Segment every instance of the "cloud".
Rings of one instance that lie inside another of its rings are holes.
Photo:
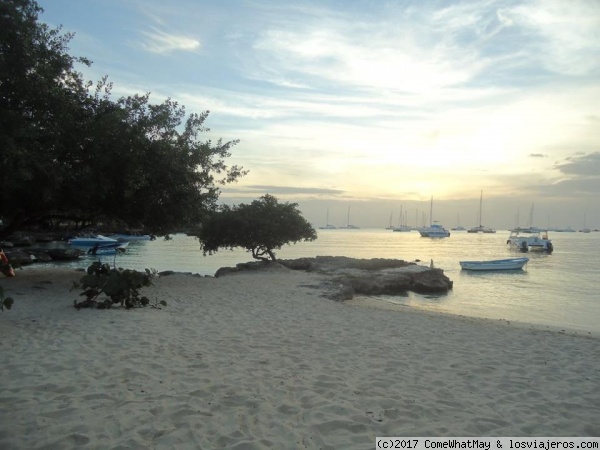
[[[549,156],[544,154],[538,153],[530,153],[528,156],[532,158],[545,158]]]
[[[153,31],[143,32],[142,33],[147,39],[141,46],[146,50],[155,53],[167,53],[175,51],[195,51],[201,48],[200,42],[196,39],[184,36],[166,33],[153,27]]]
[[[290,186],[264,185],[251,185],[238,189],[223,189],[224,192],[231,193],[248,193],[257,194],[259,193],[275,195],[294,195],[298,194],[300,195],[321,196],[319,195],[335,196],[343,194],[344,190],[323,188],[298,187]]]
[[[589,177],[600,178],[600,152],[593,153],[581,156],[567,157],[564,163],[556,164],[555,168],[564,174],[585,177]]]

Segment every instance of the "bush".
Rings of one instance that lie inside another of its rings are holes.
[[[159,309],[168,304],[164,300],[152,303],[147,297],[140,295],[140,288],[152,285],[152,280],[156,275],[157,271],[148,269],[144,272],[139,272],[134,270],[113,268],[98,261],[88,267],[87,274],[82,277],[79,282],[75,282],[72,289],[84,289],[80,295],[87,298],[81,302],[74,301],[74,305],[77,309],[86,308],[108,309],[114,304],[119,303],[126,309],[149,306]],[[98,297],[103,294],[108,298],[103,301],[97,301]]]
[[[4,298],[4,290],[2,286],[0,286],[0,310],[2,311],[5,309],[10,310],[14,302],[13,298],[9,297]]]

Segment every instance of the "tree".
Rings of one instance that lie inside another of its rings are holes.
[[[261,260],[277,260],[274,250],[279,249],[285,244],[296,243],[302,241],[313,241],[317,238],[316,231],[301,214],[296,203],[279,203],[275,196],[265,195],[258,200],[254,200],[251,204],[242,204],[233,207],[223,206],[205,221],[198,235],[199,240],[204,254],[213,254],[221,248],[233,249],[235,247],[240,247],[252,252],[253,258]]]
[[[114,101],[110,98],[112,85],[104,77],[95,87],[74,69],[76,64],[92,64],[88,59],[69,56],[67,44],[74,36],[38,22],[38,14],[43,11],[34,0],[0,0],[0,240],[23,227],[65,220],[86,224],[113,221],[132,227],[143,227],[156,234],[166,234],[178,227],[199,223],[207,212],[215,209],[220,192],[218,186],[235,181],[247,172],[238,167],[224,164],[237,141],[199,141],[199,134],[210,130],[203,125],[210,112],[186,115],[185,108],[169,99],[160,104],[151,104],[149,94],[124,97]]]

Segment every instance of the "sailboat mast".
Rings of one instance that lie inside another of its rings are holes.
[[[433,196],[431,197],[430,208],[430,228],[433,222],[432,216],[433,200]]]
[[[479,216],[479,226],[482,227],[482,191],[481,189],[480,197],[480,201]]]

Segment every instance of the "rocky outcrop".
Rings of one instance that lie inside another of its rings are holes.
[[[254,262],[239,264],[234,268],[228,267],[219,269],[214,276],[218,277],[242,271],[259,270],[300,270],[319,273],[327,275],[329,279],[324,284],[327,298],[339,301],[351,299],[356,295],[405,295],[409,291],[424,294],[445,294],[453,287],[453,283],[440,269],[417,265],[416,263],[393,259],[359,259],[344,257],[319,256],[314,258],[302,258],[291,260],[280,260],[276,262]]]
[[[4,251],[10,263],[14,266],[22,266],[42,262],[66,261],[79,259],[84,253],[82,250],[74,248],[53,248],[49,249],[33,248],[26,249],[6,251]]]

